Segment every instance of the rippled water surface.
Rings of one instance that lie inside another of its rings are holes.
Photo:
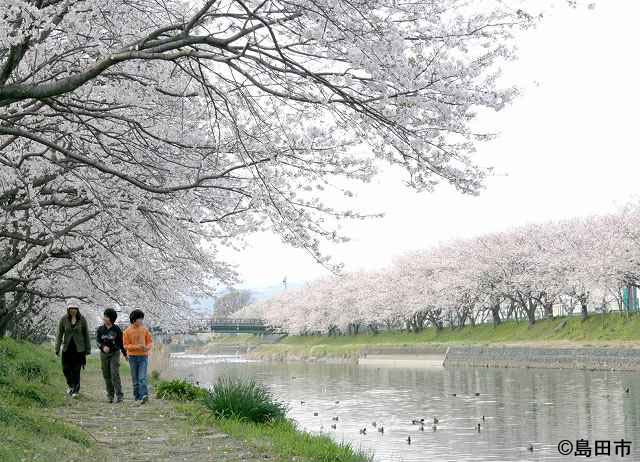
[[[205,385],[213,383],[218,376],[252,377],[269,386],[275,395],[289,404],[289,415],[308,431],[328,434],[339,441],[344,440],[373,453],[377,462],[460,461],[493,461],[640,460],[640,415],[640,378],[634,373],[561,370],[469,368],[393,368],[369,366],[291,363],[246,362],[235,356],[188,356],[171,358],[171,366],[176,375],[192,378]],[[594,440],[626,440],[632,442],[631,455],[626,457],[580,457],[559,455],[557,445],[563,439],[574,442],[581,438],[589,440],[593,451]],[[424,432],[410,421],[425,418]],[[434,415],[440,419],[436,429],[432,429]],[[382,435],[372,424],[385,427]],[[360,435],[359,430],[366,427],[367,435]],[[533,453],[526,449],[533,444]]]

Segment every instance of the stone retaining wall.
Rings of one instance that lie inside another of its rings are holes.
[[[448,349],[444,359],[444,366],[505,367],[536,368],[580,369],[599,370],[625,370],[640,371],[640,348],[604,347],[575,347],[571,348],[551,347],[503,346],[453,346]]]

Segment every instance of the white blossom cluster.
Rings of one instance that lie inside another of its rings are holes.
[[[362,271],[316,280],[301,288],[288,290],[273,298],[248,306],[236,315],[252,318],[259,317],[294,334],[321,333],[325,334],[356,333],[362,330],[403,329],[418,331],[427,326],[456,327],[483,322],[499,323],[506,318],[528,320],[531,324],[541,317],[578,310],[585,317],[590,310],[623,310],[623,292],[627,287],[640,285],[640,204],[632,204],[615,214],[536,224],[475,238],[450,242],[434,248],[409,254],[397,259],[391,267],[378,271]]]
[[[242,248],[245,235],[264,229],[277,233],[285,243],[304,249],[321,264],[331,266],[321,242],[345,240],[336,227],[339,219],[360,217],[357,211],[328,205],[323,190],[334,182],[345,184],[372,179],[379,161],[405,169],[410,187],[427,191],[446,180],[463,193],[477,194],[487,173],[472,161],[474,146],[487,137],[469,129],[478,109],[500,110],[516,92],[496,79],[502,63],[513,57],[513,33],[534,23],[531,16],[498,0],[485,1],[476,8],[466,0],[223,0],[219,1],[137,0],[0,0],[0,336],[16,318],[17,310],[40,302],[60,307],[70,295],[91,302],[144,308],[173,323],[172,313],[183,311],[189,297],[211,293],[216,283],[233,283],[234,269],[218,255],[221,248]]]

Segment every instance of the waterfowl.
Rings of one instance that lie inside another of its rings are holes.
[[[435,416],[434,415],[433,420],[434,425],[439,423],[439,419]]]
[[[481,425],[482,424],[478,423],[476,429],[477,427],[477,431],[480,432],[481,430]]]
[[[377,423],[374,421],[370,424],[374,427],[377,427]]]
[[[407,443],[410,444],[411,444],[411,438],[409,435],[407,438]]]
[[[481,393],[477,392],[475,394],[476,398],[478,396],[480,396],[480,394]]]
[[[534,448],[532,444],[529,444],[527,449],[529,449],[527,450],[533,452]]]
[[[339,401],[335,401],[335,404],[339,404],[341,402]]]
[[[384,428],[385,427],[381,426],[379,427],[378,428],[378,432],[380,433],[384,433]]]
[[[300,404],[303,405],[305,404],[305,401],[300,401]]]
[[[419,428],[420,431],[424,431],[424,425],[421,424]]]
[[[630,387],[628,387],[625,389],[625,393],[629,393],[630,391]]]
[[[366,427],[361,429],[360,429],[359,433],[363,435],[366,435]]]
[[[417,419],[413,419],[412,422],[413,425],[418,425],[424,423],[424,419],[423,418],[418,420]]]
[[[317,416],[319,415],[318,412],[313,412],[315,413],[312,415]]]
[[[435,431],[437,430],[437,426],[435,424],[432,426],[432,430]]]
[[[485,417],[483,414],[482,419],[483,423],[485,421]]]
[[[331,427],[331,428],[335,430],[337,428],[336,424],[332,424]]]
[[[337,416],[335,416],[333,417],[332,418],[333,421],[338,421],[339,419],[339,417]]]
[[[451,395],[452,397],[456,397],[458,395],[456,393],[452,393]]]

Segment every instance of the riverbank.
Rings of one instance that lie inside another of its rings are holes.
[[[54,416],[52,410],[64,405],[64,383],[57,358],[51,353],[45,355],[41,348],[27,344],[20,344],[8,339],[0,338],[0,442],[0,459],[4,462],[16,462],[38,460],[58,460],[62,461],[85,460],[93,460],[97,455],[91,436],[78,427]]]
[[[530,327],[526,322],[506,322],[496,327],[490,325],[470,326],[463,329],[444,329],[440,331],[431,328],[419,333],[391,332],[345,336],[289,336],[276,344],[258,346],[247,355],[253,359],[281,361],[360,362],[377,355],[414,356],[418,355],[441,356],[443,361],[448,350],[446,365],[512,367],[537,367],[640,370],[640,316],[634,315],[607,314],[590,316],[585,322],[575,317],[558,318],[551,320],[543,320]]]
[[[115,462],[123,460],[165,462],[180,460],[195,462],[215,460],[219,462],[254,462],[268,460],[283,462],[315,461],[322,462],[365,462],[365,458],[345,447],[337,452],[339,445],[325,437],[318,437],[298,431],[291,425],[287,433],[282,429],[277,430],[266,424],[243,427],[245,423],[215,419],[196,403],[182,404],[153,398],[146,406],[136,406],[130,398],[131,386],[126,364],[122,367],[121,374],[126,397],[124,402],[117,405],[107,403],[98,361],[91,357],[82,376],[81,396],[77,399],[66,398],[65,386],[58,360],[51,352],[37,346],[1,338],[0,343],[0,441],[0,460],[8,462],[45,460]],[[333,448],[342,458],[327,459],[321,451],[324,446]]]

